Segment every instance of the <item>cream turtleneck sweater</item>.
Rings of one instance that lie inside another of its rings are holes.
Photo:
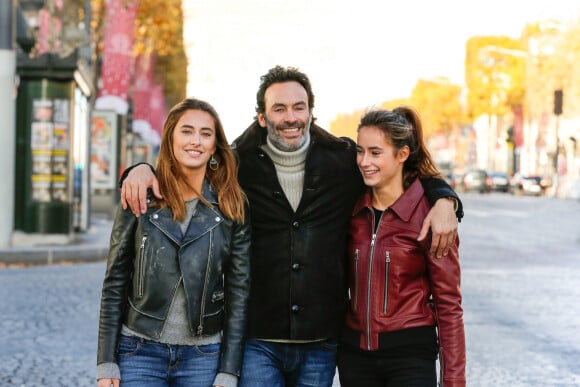
[[[278,179],[287,198],[294,211],[297,210],[303,191],[305,167],[305,162],[308,149],[310,145],[310,136],[308,131],[305,136],[306,140],[302,146],[296,150],[289,152],[283,151],[275,147],[267,137],[267,143],[261,147],[270,157],[274,163]]]

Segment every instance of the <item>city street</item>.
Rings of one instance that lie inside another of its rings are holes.
[[[519,197],[499,193],[485,194],[461,194],[466,215],[459,228],[464,315],[467,341],[467,386],[474,387],[580,386],[580,201],[555,199],[550,197]],[[0,386],[95,386],[97,328],[101,282],[105,267],[105,262],[29,267],[0,268]]]

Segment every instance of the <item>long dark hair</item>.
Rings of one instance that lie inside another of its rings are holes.
[[[417,178],[437,177],[440,178],[441,176],[424,142],[422,124],[419,115],[416,110],[408,106],[400,106],[391,111],[384,109],[371,110],[362,116],[357,132],[361,127],[372,126],[381,130],[389,142],[393,145],[395,152],[405,146],[409,147],[410,153],[403,167],[403,186],[405,189]]]
[[[173,152],[173,134],[178,121],[187,110],[201,110],[211,115],[214,121],[216,136],[216,151],[213,156],[219,165],[215,171],[206,166],[206,177],[217,193],[218,199],[218,205],[222,213],[228,218],[235,221],[242,222],[244,218],[244,202],[246,198],[238,183],[237,174],[237,162],[225,135],[222,123],[215,109],[207,102],[193,98],[186,98],[174,106],[169,113],[164,125],[159,154],[156,167],[160,189],[163,197],[159,205],[171,207],[176,220],[184,221],[186,211],[185,204],[179,192],[178,181],[184,178]],[[211,207],[210,203],[197,191],[201,202]]]

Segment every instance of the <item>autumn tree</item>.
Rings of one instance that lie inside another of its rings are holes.
[[[436,133],[449,134],[453,129],[462,125],[465,121],[465,115],[461,103],[461,95],[462,91],[461,86],[453,84],[446,78],[423,79],[418,81],[413,90],[410,100],[410,104],[420,112],[423,124],[424,132],[425,136],[428,137]]]
[[[490,117],[494,115],[500,116],[512,111],[514,106],[521,105],[525,97],[526,63],[527,52],[520,41],[504,36],[477,36],[469,39],[466,46],[465,71],[465,81],[468,92],[467,100],[468,114],[472,120],[484,114]]]
[[[357,128],[360,122],[360,119],[365,112],[361,110],[358,110],[351,113],[347,113],[339,114],[330,122],[328,130],[336,136],[345,136],[350,138],[356,141],[357,135]]]
[[[187,61],[183,41],[183,17],[181,0],[139,0],[135,24],[135,39],[133,53],[135,57],[146,54],[155,53],[155,64],[154,75],[157,81],[164,85],[164,92],[168,106],[172,106],[185,97],[187,80]],[[99,57],[102,52],[104,39],[104,13],[106,4],[105,0],[91,0],[91,25],[95,54]]]
[[[135,56],[151,53],[155,53],[155,65],[154,76],[164,87],[164,92],[168,106],[172,106],[185,97],[187,80],[187,61],[183,41],[183,16],[181,0],[139,0],[138,4],[136,20],[135,46],[134,51]]]

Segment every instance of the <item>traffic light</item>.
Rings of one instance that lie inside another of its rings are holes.
[[[511,126],[507,128],[506,135],[506,142],[513,143],[514,141],[514,130],[513,126]]]
[[[563,95],[563,91],[560,89],[554,91],[554,114],[557,115],[561,115],[562,113]]]

